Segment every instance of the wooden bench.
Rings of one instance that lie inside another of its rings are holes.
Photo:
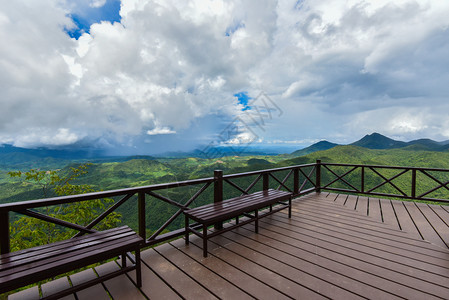
[[[291,202],[292,194],[284,191],[274,190],[270,189],[250,194],[241,196],[219,202],[198,207],[184,211],[185,219],[185,243],[189,245],[189,233],[192,232],[203,239],[203,256],[207,258],[207,240],[224,232],[232,230],[238,227],[255,221],[255,232],[258,233],[258,220],[261,218],[279,211],[288,207],[288,217],[291,218]],[[236,224],[225,228],[220,229],[208,234],[208,226],[231,219],[236,218]],[[202,234],[188,223],[191,218],[202,225]],[[270,207],[269,211],[260,214],[259,209]],[[239,222],[239,216],[247,216],[249,219]],[[253,215],[249,214],[253,211]]]
[[[90,265],[96,263],[119,256],[122,256],[122,266],[119,270],[87,282],[70,288],[50,296],[44,299],[56,299],[96,284],[129,271],[136,269],[136,285],[141,287],[142,283],[140,261],[140,247],[144,240],[127,226],[116,228],[98,232],[67,240],[14,252],[0,255],[0,294],[46,279]],[[135,263],[127,267],[126,260],[126,253],[130,251],[135,251]]]

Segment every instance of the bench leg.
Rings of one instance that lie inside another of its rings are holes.
[[[141,263],[140,250],[138,247],[135,251],[136,267],[136,283],[138,288],[142,287],[142,283],[141,268]]]
[[[236,224],[239,224],[239,216],[237,216],[236,219]]]
[[[255,210],[255,233],[258,233],[259,232],[258,228],[259,222],[259,211],[257,210]]]
[[[203,257],[207,257],[207,227],[204,223],[203,225],[203,238],[202,236],[203,240]]]
[[[127,264],[126,257],[126,251],[124,254],[123,252],[121,256],[122,264],[122,268],[126,268]]]
[[[189,243],[189,219],[187,215],[185,217],[185,244],[188,245]]]

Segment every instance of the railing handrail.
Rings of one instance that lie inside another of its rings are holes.
[[[0,211],[10,211],[26,209],[47,206],[71,203],[112,197],[130,194],[135,194],[141,192],[151,191],[185,186],[211,182],[215,181],[213,177],[204,178],[175,182],[166,183],[130,188],[112,190],[65,196],[53,197],[49,198],[17,202],[0,204]]]
[[[397,169],[418,170],[431,171],[444,172],[449,172],[449,169],[436,168],[418,167],[398,166],[378,165],[357,164],[336,163],[320,163],[323,165],[334,166],[338,166],[359,167],[367,167],[389,169]]]
[[[223,176],[224,179],[229,179],[254,175],[283,171],[293,169],[299,168],[303,168],[318,165],[315,163],[311,163],[309,164],[297,165],[284,167],[268,169],[253,171],[240,173],[224,175]]]

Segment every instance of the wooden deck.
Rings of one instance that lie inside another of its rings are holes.
[[[127,275],[123,275],[77,293],[78,299],[192,299],[293,299],[319,299],[323,298],[342,299],[368,298],[383,299],[449,299],[449,207],[335,194],[323,193],[308,195],[293,201],[292,219],[287,219],[287,212],[281,212],[260,220],[260,234],[253,233],[254,224],[250,224],[211,239],[209,243],[209,258],[202,258],[201,239],[191,235],[191,244],[187,247],[181,239],[142,252],[143,288],[137,289]],[[71,283],[75,285],[90,277],[119,267],[114,261],[95,268],[70,276]],[[70,283],[67,279],[63,278],[42,286],[42,293],[48,293]],[[9,299],[35,299],[38,292],[36,287],[11,296]],[[129,276],[134,279],[134,271]],[[63,299],[76,299],[72,296]]]

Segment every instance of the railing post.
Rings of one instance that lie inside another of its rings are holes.
[[[416,197],[416,176],[417,174],[416,169],[412,169],[412,181],[411,185],[412,183],[411,190],[411,196],[414,200]]]
[[[223,201],[223,171],[221,170],[215,170],[214,173],[214,203],[219,203]],[[219,222],[214,224],[214,228],[218,230],[223,228],[223,222]]]
[[[365,179],[365,168],[363,165],[361,168],[361,192],[364,193]]]
[[[0,254],[5,254],[10,252],[10,242],[9,221],[9,212],[7,211],[1,211],[0,214]]]
[[[266,191],[268,191],[269,187],[269,173],[263,173],[263,189],[264,193]]]
[[[293,194],[295,195],[299,194],[299,170],[300,169],[296,168],[292,171],[294,172],[293,175],[294,184],[293,189]]]
[[[145,202],[145,192],[138,192],[138,214],[139,230],[139,234],[145,241],[146,239],[146,220],[145,215],[146,217]]]
[[[321,192],[321,160],[316,160],[316,192],[319,193]]]

